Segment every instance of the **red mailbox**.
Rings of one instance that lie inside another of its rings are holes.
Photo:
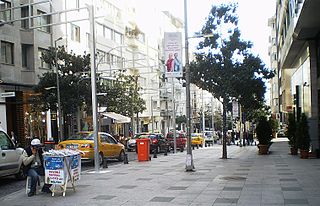
[[[149,155],[150,157],[150,140],[148,138],[144,138],[142,139],[138,139],[136,140],[138,155],[138,161],[148,161],[150,160]]]

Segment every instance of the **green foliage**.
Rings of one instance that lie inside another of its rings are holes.
[[[264,96],[266,89],[264,80],[272,77],[274,74],[267,69],[258,56],[254,56],[250,50],[252,46],[251,42],[248,42],[241,39],[241,34],[237,26],[238,22],[238,18],[236,12],[237,4],[229,4],[227,5],[213,6],[208,17],[206,22],[201,31],[202,34],[213,34],[213,37],[207,37],[199,43],[198,51],[195,55],[195,60],[190,64],[191,78],[191,82],[197,85],[197,86],[210,92],[218,99],[223,98],[223,103],[228,104],[233,97],[238,99],[243,108],[243,112],[247,112],[259,109],[264,106]]]
[[[278,126],[278,121],[275,119],[274,118],[270,118],[269,120],[272,130],[272,132],[277,132],[278,128],[279,124]]]
[[[298,148],[304,150],[309,150],[310,144],[309,128],[308,123],[307,116],[303,113],[302,112],[300,120],[297,124],[296,132],[297,144]]]
[[[294,148],[297,148],[296,133],[296,128],[297,130],[295,118],[293,113],[289,113],[288,124],[288,125],[287,129],[286,134],[289,140],[289,145]]]
[[[270,142],[272,138],[272,129],[270,121],[269,122],[265,116],[262,116],[261,118],[260,116],[256,129],[257,138],[259,142],[259,144],[264,145],[268,145]]]
[[[73,53],[68,54],[63,46],[56,49],[51,47],[48,51],[43,53],[42,56],[43,60],[47,63],[50,64],[51,68],[55,68],[56,63],[58,65],[58,72],[60,87],[60,91],[61,107],[62,111],[66,114],[72,113],[76,111],[77,106],[87,105],[91,105],[90,100],[90,80],[82,73],[87,73],[90,69],[90,56],[85,54],[83,55],[76,55]],[[53,110],[57,110],[57,88],[56,73],[53,71],[49,71],[39,76],[39,83],[34,88],[34,92],[41,94],[36,97],[35,105],[33,103],[34,108],[37,108],[43,111],[49,109]],[[56,51],[58,61],[56,62]]]
[[[107,93],[107,97],[103,96],[99,97],[99,101],[103,105],[107,105],[107,110],[131,117],[134,114],[143,112],[146,109],[145,102],[139,95],[138,93],[141,88],[137,84],[137,77],[133,75],[126,75],[121,73],[117,76],[116,80],[108,83],[103,83],[104,87],[99,87],[99,92]]]
[[[187,119],[185,115],[181,116],[177,116],[176,119],[176,124],[180,124],[188,122],[187,121]]]

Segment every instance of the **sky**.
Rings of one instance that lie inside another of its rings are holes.
[[[239,26],[243,39],[249,41],[253,42],[253,53],[257,54],[263,61],[268,68],[270,64],[268,55],[269,37],[271,31],[268,25],[268,19],[274,15],[276,6],[276,0],[187,0],[188,12],[188,36],[193,36],[195,32],[200,31],[208,15],[212,5],[219,5],[223,3],[234,2],[238,2],[238,6]],[[157,2],[161,2],[159,6],[165,10],[169,10],[176,16],[184,20],[184,0],[162,0],[160,1],[156,0]],[[190,43],[192,50],[192,45],[196,45],[197,40],[192,39]]]

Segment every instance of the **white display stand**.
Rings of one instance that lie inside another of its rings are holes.
[[[48,184],[52,184],[53,186],[52,192],[52,196],[54,196],[56,191],[56,187],[59,186],[63,193],[64,197],[67,189],[67,184],[70,182],[73,190],[75,191],[75,182],[79,180],[80,180],[81,166],[81,159],[80,154],[73,154],[75,155],[60,156],[46,155],[44,156],[45,176],[45,183]]]

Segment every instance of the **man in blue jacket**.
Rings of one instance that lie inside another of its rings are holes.
[[[41,147],[41,143],[39,139],[33,139],[31,142],[31,146],[27,147],[23,153],[22,155],[23,163],[25,166],[25,171],[28,176],[31,177],[31,183],[30,192],[28,193],[28,197],[30,197],[36,194],[36,186],[39,180],[40,176],[44,176],[44,170],[43,155],[42,157],[43,151]],[[43,189],[42,187],[42,192],[48,193],[52,193],[50,189],[51,185],[52,184],[44,184]]]

